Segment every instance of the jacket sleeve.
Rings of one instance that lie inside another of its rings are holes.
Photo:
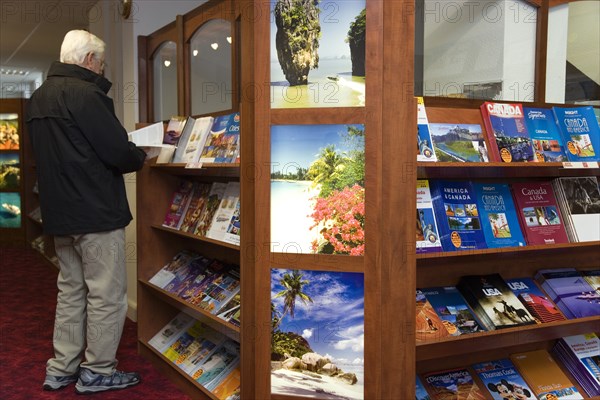
[[[144,151],[128,140],[127,132],[115,115],[113,101],[99,89],[85,90],[80,103],[74,105],[71,109],[73,118],[101,161],[110,168],[122,173],[134,172],[142,168],[146,155]]]

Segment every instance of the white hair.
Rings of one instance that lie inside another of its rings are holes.
[[[70,30],[65,36],[61,46],[60,57],[60,61],[64,63],[82,65],[88,53],[93,53],[97,59],[101,59],[105,50],[105,43],[96,36],[84,30]]]

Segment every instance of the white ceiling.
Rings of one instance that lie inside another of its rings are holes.
[[[9,70],[12,74],[1,74],[0,79],[4,82],[27,78],[17,73],[21,71],[37,74],[45,74],[51,62],[59,58],[60,46],[66,32],[72,29],[87,29],[89,24],[88,15],[94,16],[100,9],[96,4],[98,0],[56,0],[52,1],[28,0],[15,1],[11,0],[0,0],[0,66],[4,71]]]

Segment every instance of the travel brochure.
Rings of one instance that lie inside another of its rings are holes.
[[[430,363],[432,369],[416,375],[416,400],[479,399],[510,400],[575,400],[584,398],[578,386],[591,398],[597,398],[600,394],[600,341],[595,333],[585,333],[572,336],[559,338],[549,352],[545,349],[541,349],[509,354],[498,359],[484,360],[472,364],[445,370],[435,370],[435,363]]]
[[[485,101],[479,106],[485,129],[476,123],[463,123],[459,121],[429,121],[422,96],[417,98],[417,161],[440,162],[555,162],[590,162],[597,163],[600,159],[600,125],[596,116],[598,109],[591,106],[559,107],[527,107],[520,103],[504,103]]]
[[[429,129],[431,133],[433,144],[438,161],[443,162],[489,162],[488,153],[481,127],[479,124],[460,124],[438,123],[429,123]]]
[[[416,253],[509,247],[600,241],[600,231],[595,229],[600,221],[600,190],[596,176],[574,176],[549,179],[492,182],[488,180],[466,181],[462,180],[418,179],[416,195]]]

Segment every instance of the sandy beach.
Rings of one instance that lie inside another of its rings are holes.
[[[274,244],[273,251],[279,252],[302,253],[312,253],[311,242],[319,237],[315,229],[311,230],[310,226],[314,223],[310,215],[314,210],[315,197],[319,192],[319,188],[313,188],[311,181],[293,181],[273,180],[271,184],[271,239]]]
[[[300,372],[283,369],[279,369],[271,371],[271,390],[273,394],[289,395],[325,399],[364,399],[364,391],[362,385],[350,385],[338,379],[323,375],[319,377],[314,377]]]

